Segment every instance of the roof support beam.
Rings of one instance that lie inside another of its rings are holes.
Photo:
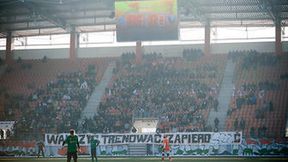
[[[7,34],[3,33],[5,32],[0,32],[0,38],[5,37],[6,37]]]
[[[62,28],[66,30],[68,25],[65,20],[59,18],[55,16],[53,16],[53,13],[48,12],[44,10],[42,10],[39,8],[41,7],[36,4],[31,2],[21,1],[24,7],[25,7],[31,11],[36,13],[38,14],[45,19],[46,19],[50,22],[57,26]]]
[[[109,15],[89,15],[87,16],[78,14],[74,16],[68,15],[70,16],[61,16],[60,19],[65,19],[67,24],[67,20],[72,20],[83,19],[96,18],[94,19],[103,18],[107,18],[107,20]],[[12,24],[24,23],[31,22],[43,22],[47,21],[47,19],[45,20],[41,18],[38,18],[32,19],[28,17],[22,20],[14,20],[4,21],[0,21],[0,23],[1,25]]]
[[[75,60],[77,56],[77,47],[78,49],[77,45],[79,41],[79,37],[77,37],[77,33],[75,32],[75,28],[74,25],[71,29],[70,36],[70,42],[69,55],[71,60]]]
[[[7,31],[6,42],[5,56],[5,60],[6,64],[10,64],[12,62],[13,58],[13,54],[12,52],[13,48],[13,44],[14,42],[12,37],[12,33],[10,30],[8,33]]]
[[[186,3],[184,9],[187,11],[185,11],[187,15],[192,14],[195,18],[197,20],[203,24],[205,25],[207,20],[207,16],[206,18],[204,11],[203,13],[199,8],[199,4],[196,3],[192,1],[188,1],[190,2]]]
[[[220,2],[220,3],[216,1],[206,1],[209,3],[204,2],[206,3],[201,3],[198,5],[202,7],[205,6],[212,6],[216,7],[231,6],[251,6],[258,5],[258,3],[253,1],[249,2],[251,1],[240,2],[242,1],[237,2],[231,1],[227,0],[229,1],[224,2],[226,3]]]
[[[6,25],[6,26],[4,25],[0,26],[0,32],[3,32],[8,30],[10,31],[14,31],[26,30],[43,29],[56,28],[58,27],[52,24],[47,24],[36,26],[31,26],[30,27],[29,22],[25,22],[23,26],[15,27],[10,27]],[[109,21],[105,21],[93,22],[92,20],[86,23],[82,23],[80,22],[72,24],[77,28],[75,28],[76,32],[83,32],[78,29],[78,26],[87,26],[104,25],[115,25],[115,21],[113,20]],[[68,28],[67,29],[63,29],[66,30],[68,32],[72,31]],[[44,21],[38,21],[41,22],[46,22]]]
[[[282,54],[282,49],[281,34],[281,19],[277,18],[275,24],[275,54],[278,55],[278,56]]]
[[[208,19],[205,24],[205,36],[204,49],[204,53],[205,55],[209,55],[210,53],[211,44],[210,43],[211,37],[210,39],[211,33],[210,22]]]
[[[265,12],[268,13],[268,14],[272,19],[274,22],[275,23],[276,23],[276,19],[275,12],[273,8],[273,4],[269,1],[271,0],[262,0],[264,1],[260,1],[259,8]]]

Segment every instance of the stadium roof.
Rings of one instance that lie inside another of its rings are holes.
[[[108,31],[112,31],[116,29],[114,14],[114,0],[0,0],[0,37],[6,37],[7,31],[12,31],[14,36],[31,36],[36,35],[59,34],[69,33],[72,27],[75,27],[77,32],[87,32]],[[231,26],[273,26],[276,20],[278,19],[282,20],[282,26],[287,26],[288,22],[288,0],[178,0],[178,9],[180,20],[180,27],[200,27],[204,25],[207,20],[209,20],[212,27]]]

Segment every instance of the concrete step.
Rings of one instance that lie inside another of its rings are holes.
[[[231,97],[233,90],[234,85],[233,82],[233,78],[235,66],[235,63],[232,62],[232,60],[228,60],[226,66],[224,75],[219,94],[218,99],[219,103],[217,113],[215,110],[211,110],[209,114],[208,124],[212,126],[214,129],[214,121],[216,117],[219,119],[219,123],[218,130],[220,131],[224,131],[225,129],[225,127],[226,115],[229,108],[229,104],[231,99]]]
[[[115,68],[115,62],[111,64],[110,64],[106,70],[101,81],[96,87],[92,93],[92,94],[90,97],[86,106],[82,112],[80,121],[78,122],[82,122],[85,118],[93,118],[97,113],[98,108],[99,104],[101,101],[101,99],[105,92],[105,90],[112,77],[113,73],[113,69]]]

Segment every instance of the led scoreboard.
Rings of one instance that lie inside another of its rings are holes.
[[[117,42],[137,41],[170,40],[178,40],[178,23],[177,4],[177,0],[141,0],[135,1],[119,0],[115,0],[115,14],[117,22],[116,21]]]

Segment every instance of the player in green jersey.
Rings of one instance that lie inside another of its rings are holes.
[[[45,152],[44,154],[45,150],[44,152],[45,148],[45,146],[43,142],[41,141],[40,140],[37,144],[38,150],[37,157],[39,158],[40,157],[40,153],[42,153],[42,156],[45,157]]]
[[[100,142],[98,139],[92,139],[90,144],[91,150],[90,148],[91,152],[92,162],[94,162],[94,157],[96,160],[96,162],[98,162],[97,156],[96,153],[96,149]]]
[[[75,131],[72,128],[70,131],[70,134],[63,143],[62,146],[64,146],[66,142],[68,146],[67,153],[67,162],[70,162],[72,157],[73,157],[74,162],[77,162],[77,149],[80,149],[79,140],[78,142],[78,137],[79,136],[75,135]]]

